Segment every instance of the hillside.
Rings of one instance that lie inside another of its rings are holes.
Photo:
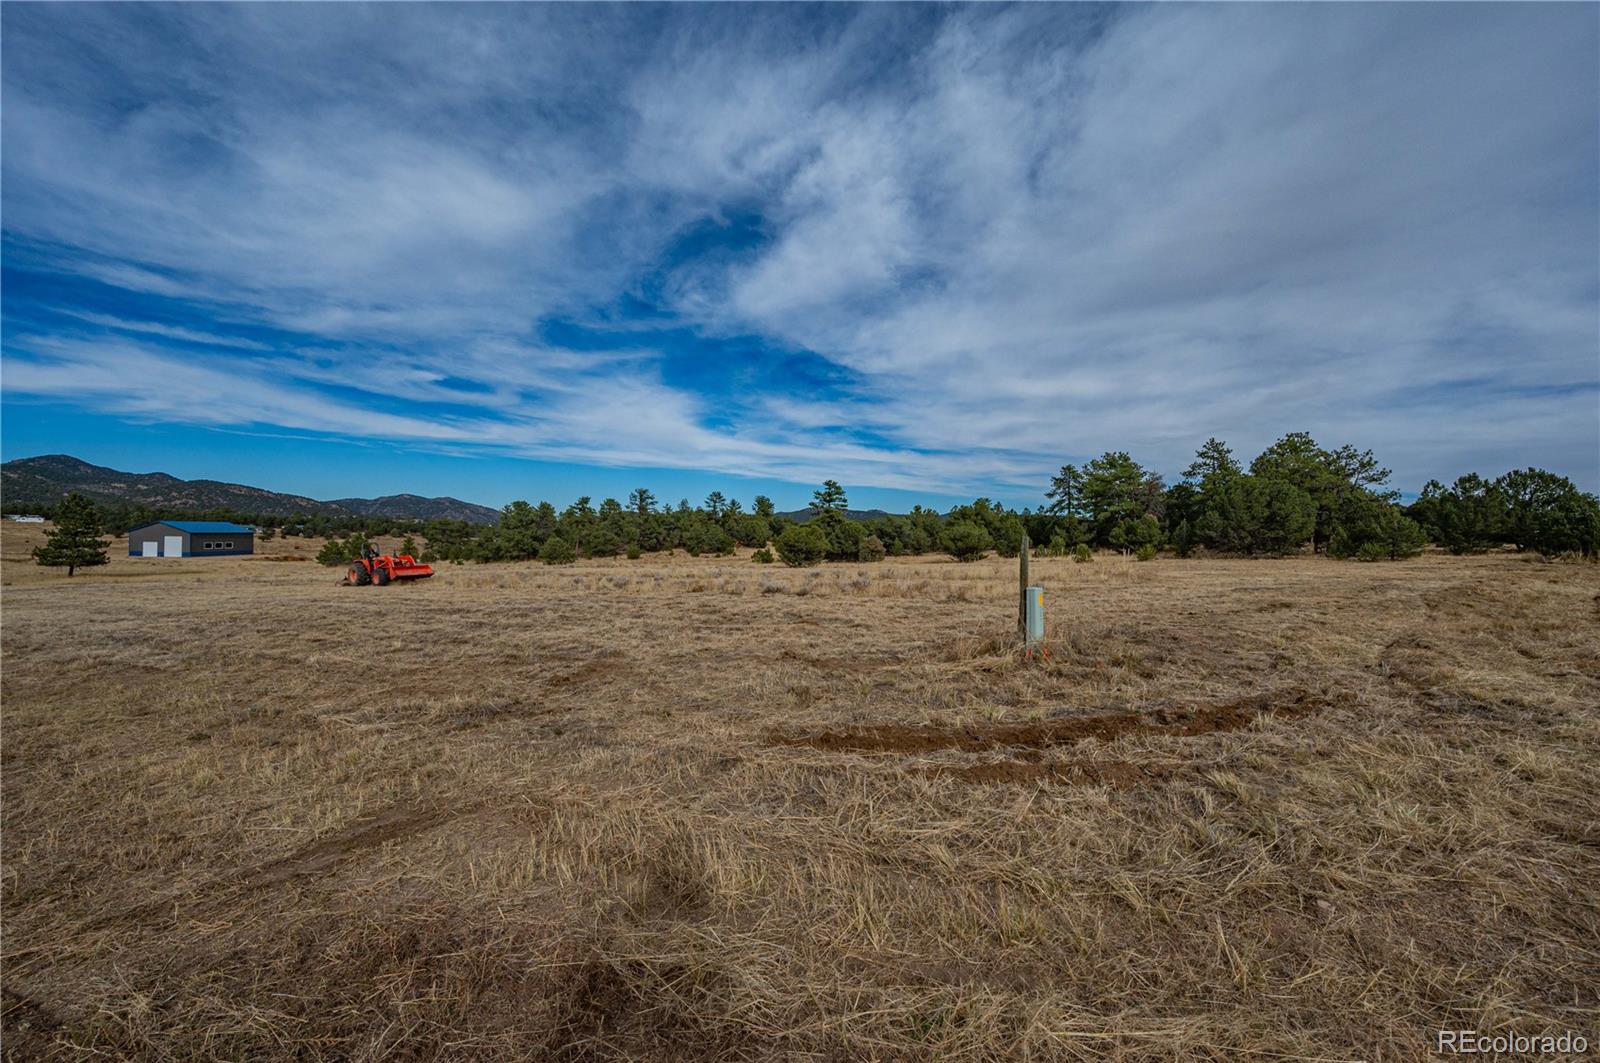
[[[183,480],[165,473],[131,473],[94,465],[67,455],[46,455],[13,460],[0,465],[0,494],[8,511],[25,507],[25,503],[53,502],[74,491],[98,502],[142,505],[157,509],[228,510],[258,513],[349,515],[426,520],[451,519],[493,524],[500,514],[494,509],[449,497],[427,498],[411,494],[326,501],[244,485],[211,480]]]
[[[879,509],[863,510],[847,509],[843,511],[847,519],[858,521],[869,521],[893,515],[887,511]],[[782,512],[779,515],[801,523],[807,522],[816,516],[820,512],[812,506],[803,509]]]

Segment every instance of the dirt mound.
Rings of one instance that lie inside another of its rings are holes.
[[[924,753],[944,750],[977,751],[1009,747],[1040,748],[1075,744],[1091,738],[1107,742],[1128,734],[1157,734],[1187,737],[1244,729],[1260,716],[1301,717],[1322,710],[1327,700],[1302,689],[1267,693],[1216,704],[1166,707],[1145,712],[1121,712],[1023,724],[972,724],[960,727],[921,727],[891,724],[841,731],[826,731],[808,734],[776,733],[769,736],[773,744],[811,747],[830,752],[887,753]]]

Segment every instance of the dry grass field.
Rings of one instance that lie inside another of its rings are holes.
[[[68,578],[26,563],[40,530],[7,525],[3,549],[3,1036],[7,1058],[598,1059],[1422,1059],[1439,1027],[1600,1034],[1600,569],[1503,555],[1370,565],[1324,561],[1037,561],[1052,633],[1048,662],[1014,654],[1015,562],[918,559],[795,571],[732,559],[649,558],[574,565],[449,566],[421,585],[340,589],[303,540],[265,546],[301,559],[128,560]]]

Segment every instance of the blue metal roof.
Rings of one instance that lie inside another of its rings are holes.
[[[254,533],[254,528],[229,522],[211,521],[185,521],[169,520],[154,523],[166,525],[188,533],[213,534],[223,533],[242,534]]]

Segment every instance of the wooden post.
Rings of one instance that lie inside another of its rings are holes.
[[[1029,556],[1030,543],[1027,535],[1024,531],[1021,540],[1021,548],[1019,552],[1019,609],[1018,624],[1019,636],[1025,643],[1027,635],[1026,625],[1027,591],[1029,584]]]

